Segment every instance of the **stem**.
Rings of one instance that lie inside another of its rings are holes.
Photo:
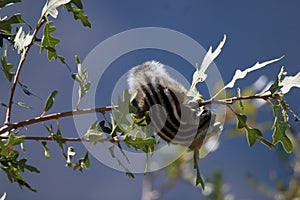
[[[39,20],[38,24],[37,24],[35,29],[33,33],[32,39],[29,45],[25,48],[24,52],[22,52],[22,55],[18,65],[15,77],[12,85],[11,90],[8,107],[7,110],[5,122],[4,124],[7,126],[11,125],[10,124],[11,114],[12,105],[13,103],[13,99],[17,83],[18,83],[20,72],[21,74],[21,70],[26,59],[26,57],[29,51],[38,32],[44,23],[46,21],[42,19],[43,20]]]
[[[83,114],[93,113],[97,112],[104,113],[113,109],[114,108],[116,107],[112,106],[106,106],[106,107],[91,109],[76,110],[59,113],[57,113],[41,116],[23,121],[12,123],[9,124],[0,128],[0,135],[8,131],[21,127],[46,121],[71,116]]]

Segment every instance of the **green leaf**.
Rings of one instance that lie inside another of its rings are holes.
[[[51,157],[50,152],[49,154],[49,149],[47,145],[47,142],[43,141],[44,142],[41,142],[44,149],[45,158],[48,159]]]
[[[75,55],[75,59],[77,63],[77,64],[81,64],[81,63],[80,59],[78,55]],[[81,73],[81,66],[79,66],[78,67],[78,72]],[[80,67],[80,70],[79,68]]]
[[[22,15],[20,14],[16,14],[14,15],[8,19],[2,20],[0,18],[0,32],[4,32],[8,34],[12,34],[11,31],[13,23],[14,24],[26,24],[26,22],[22,19]],[[0,4],[1,6],[1,1]]]
[[[84,160],[84,164],[87,169],[91,168],[90,167],[90,161],[88,156],[88,152],[86,152],[85,156],[83,162]]]
[[[24,142],[24,140],[25,136],[22,136],[16,137],[12,134],[10,134],[8,140],[7,144],[6,145],[7,148],[10,147],[18,145]]]
[[[40,172],[36,167],[29,165],[25,164],[27,160],[28,159],[22,159],[24,160],[24,164],[23,167],[29,171],[31,172],[40,173]]]
[[[39,99],[41,99],[41,98],[37,96],[30,91],[29,92],[28,86],[24,84],[19,81],[18,82],[18,83],[20,86],[22,90],[25,94],[29,96],[33,96]]]
[[[247,137],[248,143],[250,147],[254,145],[256,141],[257,140],[262,137],[262,134],[260,130],[258,129],[252,128],[248,128],[246,129],[247,131]]]
[[[31,30],[31,27],[22,19],[22,15],[20,14],[16,14],[14,15],[8,19],[5,16],[2,20],[0,16],[0,47],[3,47],[3,39],[4,39],[8,40],[10,44],[13,44],[13,40],[15,36],[15,35],[12,31],[12,25],[17,24],[27,24]],[[4,2],[0,1],[0,5],[1,4]]]
[[[120,151],[124,157],[127,161],[129,164],[130,162],[130,161],[128,157],[120,144],[120,142],[118,142],[117,145]],[[147,166],[147,163],[146,164]]]
[[[82,9],[83,9],[83,7],[82,0],[71,0],[71,4],[72,2],[77,8]]]
[[[41,18],[46,17],[49,15],[50,15],[54,18],[57,18],[58,14],[58,12],[57,8],[61,6],[70,2],[72,0],[47,0],[47,1],[42,10],[41,17]]]
[[[24,83],[23,85],[20,81],[18,82],[21,88],[25,94],[29,96],[33,95],[33,93],[31,93],[28,89],[28,85],[27,87]]]
[[[274,144],[281,142],[286,152],[291,153],[293,150],[293,145],[291,141],[286,135],[285,133],[288,127],[288,123],[286,122],[280,121],[276,123],[274,129],[273,140]]]
[[[200,184],[203,191],[205,188],[205,184],[203,179],[200,173],[199,165],[198,164],[199,156],[199,152],[198,150],[194,150],[193,158],[194,164],[194,168],[196,171],[196,186],[198,186]]]
[[[116,146],[112,146],[108,148],[109,151],[112,157],[112,158],[116,158],[116,156],[114,152],[114,147]]]
[[[58,92],[57,90],[54,90],[48,97],[45,103],[44,109],[44,113],[45,113],[51,109],[54,104],[54,101],[56,96]]]
[[[58,55],[56,49],[55,49],[51,47],[44,47],[47,51],[47,56],[49,61],[51,61],[51,59],[55,58],[53,59],[57,59],[58,58],[62,64],[63,64],[67,67],[70,72],[71,70],[69,66],[66,62],[64,57],[60,55]]]
[[[113,136],[115,136],[116,132],[118,128],[118,126],[114,118],[112,113],[110,113],[110,117],[111,121],[110,123],[111,131],[110,135]]]
[[[56,27],[55,26],[51,26],[53,23],[53,21],[50,21],[46,23],[44,27],[44,33],[42,39],[40,51],[41,52],[45,49],[47,49],[48,59],[50,62],[53,58],[55,59],[57,58],[57,54],[55,49],[56,45],[61,41],[59,39],[54,37],[51,35],[56,29]]]
[[[32,107],[22,102],[17,102],[16,105],[20,106],[20,107],[28,109],[32,109]]]
[[[49,47],[42,47],[41,45],[41,48],[43,48],[47,50],[47,57],[50,62],[52,59],[56,59],[57,57],[57,53],[55,48]]]
[[[146,153],[153,152],[154,150],[154,146],[156,143],[155,139],[153,137],[143,138],[138,137],[134,138],[132,136],[128,135],[127,135],[124,140],[124,142],[128,147],[132,146],[135,150],[141,150]]]
[[[0,106],[4,107],[2,108],[7,108],[8,107],[7,104],[6,104],[2,102],[0,102]]]
[[[0,3],[0,8],[4,8],[3,7],[11,5],[15,3],[21,2],[23,0],[1,0]]]
[[[286,132],[289,126],[288,122],[280,120],[280,105],[274,105],[273,108],[274,116],[275,118],[273,126],[274,131],[272,136],[273,140],[274,145],[275,144],[279,142],[282,144],[286,152],[291,153],[293,150],[293,145],[290,139],[287,137]]]
[[[268,90],[269,92],[270,90],[271,94],[275,94],[274,93],[282,88],[282,86],[279,86],[279,79],[277,78],[275,82],[272,84]]]
[[[27,159],[25,158],[19,159],[19,152],[13,148],[14,146],[22,144],[24,141],[24,136],[19,136],[17,137],[12,134],[10,134],[5,144],[1,139],[0,144],[0,170],[6,173],[7,176],[10,181],[18,183],[20,187],[24,186],[33,191],[37,191],[35,189],[31,187],[21,175],[20,173],[25,171],[26,170],[33,172],[39,173],[38,169],[32,166],[27,164]]]
[[[84,10],[82,9],[82,5],[81,3],[81,8],[77,9],[76,7],[78,7],[76,3],[73,7],[71,3],[73,3],[72,1],[68,4],[66,4],[65,7],[67,8],[68,12],[72,12],[73,14],[74,19],[76,20],[80,20],[82,22],[83,26],[86,26],[91,27],[91,24],[88,19],[88,16],[84,14]]]
[[[134,174],[128,171],[128,172],[125,173],[128,177],[134,179],[135,178]]]
[[[130,172],[128,168],[125,167],[125,166],[121,161],[116,155],[114,152],[114,147],[116,146],[112,146],[108,148],[109,151],[113,159],[114,158],[115,158],[120,166],[125,170],[127,176],[131,177],[129,178],[134,178],[134,177],[133,173]]]
[[[97,121],[92,124],[84,135],[83,137],[91,142],[97,142],[103,139],[103,132],[98,121]]]
[[[77,163],[73,164],[73,168],[74,170],[78,168],[79,166],[79,169],[82,173],[83,168],[89,169],[90,165],[90,162],[88,156],[88,152],[86,152],[85,156],[79,159],[79,161]]]
[[[26,164],[27,160],[26,158],[20,159],[21,160],[18,159],[19,153],[16,151],[10,151],[10,153],[5,153],[1,152],[0,157],[0,169],[5,172],[8,178],[11,182],[15,182],[19,184],[20,188],[24,186],[31,190],[35,192],[36,190],[29,185],[26,181],[21,175],[20,173],[25,171],[26,170],[33,172],[39,173],[38,169],[30,165]]]
[[[238,124],[237,122],[237,128],[239,128],[239,129],[247,127],[246,120],[247,122],[247,116],[245,115],[240,114],[236,113],[235,113],[237,120]]]
[[[54,133],[53,128],[51,123],[49,127],[45,125],[43,126],[46,128],[52,138],[54,135]]]
[[[259,129],[253,128],[247,125],[247,116],[245,115],[234,112],[236,116],[237,120],[237,128],[241,129],[244,128],[246,129],[246,135],[249,146],[251,147],[255,144],[256,140],[259,140],[262,144],[266,145],[270,149],[274,147],[274,145],[268,141],[264,139],[262,133]]]
[[[81,158],[75,163],[72,162],[71,159],[74,155],[75,157],[75,152],[73,147],[69,147],[68,150],[68,157],[66,166],[71,167],[73,167],[73,170],[79,169],[80,172],[82,172],[84,168],[89,169],[90,167],[90,163],[88,155],[88,152],[86,152],[85,156]]]
[[[15,37],[15,33],[12,32],[12,26],[15,24],[27,24],[31,30],[31,28],[30,25],[25,22],[22,18],[21,14],[17,14],[19,13],[16,14],[9,18],[6,16],[3,18],[0,17],[0,47],[3,47],[3,39],[4,39],[8,40],[10,44],[13,44],[13,40]],[[0,5],[6,4],[10,2],[8,1],[2,0],[0,1]],[[13,1],[9,1],[11,2],[15,2]]]
[[[13,45],[13,41],[11,37],[11,34],[9,34],[1,33],[1,30],[0,33],[0,47],[2,48],[4,43],[3,40],[5,39],[9,41],[9,43]]]
[[[112,129],[106,126],[105,125],[105,120],[101,120],[103,121],[99,122],[100,129],[104,132],[110,134],[112,131]]]
[[[71,73],[71,68],[69,66],[66,62],[64,57],[60,55],[57,55],[57,57],[60,61],[60,62],[66,66]]]
[[[7,63],[7,47],[6,45],[3,51],[3,57],[2,55],[1,60],[2,67],[1,69],[9,82],[10,83],[11,83],[13,76],[14,78],[15,73],[16,72],[13,72],[9,71],[13,68],[13,64],[9,63]]]
[[[129,121],[130,119],[130,111],[133,111],[133,108],[131,108],[132,106],[130,102],[131,100],[131,95],[130,95],[128,90],[126,88],[123,93],[123,97],[122,99],[119,95],[118,100],[118,107],[113,109],[113,113],[116,124],[121,125],[123,126],[118,126],[121,132],[125,132],[126,131],[122,129],[126,129],[131,126],[133,121]]]
[[[67,159],[67,155],[64,148],[64,142],[62,140],[63,137],[62,136],[60,128],[58,127],[56,134],[53,135],[54,140],[56,141],[60,148],[63,156],[66,160]]]

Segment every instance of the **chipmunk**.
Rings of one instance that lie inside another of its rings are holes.
[[[202,145],[206,137],[207,132],[212,120],[214,120],[215,116],[207,106],[200,105],[199,102],[187,102],[187,89],[168,74],[163,64],[156,61],[149,61],[130,69],[127,80],[129,87],[129,92],[136,95],[131,103],[138,111],[134,114],[136,118],[142,118],[148,110],[149,111],[151,124],[152,124],[156,133],[164,140],[169,143],[177,144],[187,146],[192,150],[199,149]]]

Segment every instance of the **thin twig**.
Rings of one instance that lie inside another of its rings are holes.
[[[203,100],[199,103],[201,103],[201,105],[216,104],[224,104],[224,105],[228,104],[232,104],[236,101],[244,100],[255,99],[261,99],[266,100],[270,98],[277,98],[277,95],[275,94],[266,93],[264,94],[258,94],[251,96],[247,96],[233,97],[222,100],[208,99],[210,100]]]
[[[8,125],[6,125],[1,128],[0,129],[0,135],[13,129],[15,129],[21,127],[46,121],[71,116],[83,114],[93,113],[97,112],[104,113],[104,112],[112,110],[114,107],[115,106],[106,106],[106,107],[91,109],[76,110],[58,113],[51,114],[47,115],[41,116],[23,121],[12,123]]]
[[[31,47],[38,32],[44,23],[46,21],[43,19],[41,20],[39,20],[38,24],[37,24],[32,36],[32,38],[30,43],[25,49],[23,53],[22,51],[22,55],[18,65],[16,73],[14,77],[14,80],[12,85],[11,90],[8,107],[7,106],[7,110],[5,122],[4,124],[8,126],[10,125],[11,112],[13,101],[13,99],[17,83],[18,83],[20,72],[21,74],[21,70],[26,59],[26,57]]]

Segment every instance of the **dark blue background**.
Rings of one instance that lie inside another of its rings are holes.
[[[228,82],[237,68],[243,69],[251,66],[257,61],[264,61],[285,55],[285,59],[262,70],[249,75],[248,79],[240,83],[241,89],[255,81],[261,74],[265,74],[270,80],[274,80],[281,66],[285,66],[287,71],[292,75],[299,71],[300,17],[300,2],[296,0],[286,1],[272,0],[258,1],[181,1],[177,0],[153,1],[136,0],[128,1],[112,1],[84,1],[85,12],[92,24],[92,28],[82,28],[81,23],[73,20],[72,15],[61,8],[58,19],[53,24],[58,27],[54,35],[62,40],[57,47],[57,52],[65,57],[72,70],[77,71],[73,56],[77,54],[83,59],[100,42],[115,34],[129,29],[148,26],[169,28],[183,33],[194,39],[208,49],[210,45],[216,46],[222,38],[223,34],[227,34],[227,41],[221,54],[216,61],[224,81]],[[1,192],[7,191],[9,199],[74,199],[139,199],[141,195],[143,175],[136,175],[135,179],[131,180],[122,173],[109,168],[91,157],[91,169],[81,173],[65,167],[65,163],[56,145],[49,144],[52,157],[48,160],[44,159],[42,146],[35,142],[26,142],[25,146],[27,155],[31,164],[37,166],[42,171],[39,175],[27,173],[24,175],[31,184],[39,190],[36,194],[25,189],[21,190],[16,184],[10,184],[2,172],[0,176],[0,181]],[[274,172],[284,179],[288,178],[288,174],[283,169],[275,151],[270,151],[264,146],[258,143],[252,148],[248,147],[245,137],[230,138],[222,137],[220,148],[200,162],[202,172],[205,177],[209,177],[217,169],[222,170],[225,181],[230,187],[230,191],[236,195],[236,199],[267,199],[250,186],[245,180],[245,172],[250,172],[267,184],[274,184],[269,180],[270,172]],[[67,68],[58,61],[47,62],[45,51],[39,56],[39,48],[33,47],[28,55],[20,80],[28,85],[32,92],[45,99],[55,89],[59,90],[55,105],[51,111],[56,112],[71,110],[72,93],[73,81]],[[150,59],[155,59],[174,67],[180,71],[180,66],[186,64],[184,61],[166,53],[161,55],[158,51],[145,50],[124,56],[114,62],[107,72],[107,79],[103,79],[99,85],[99,106],[110,104],[110,92],[114,85],[114,81],[123,74],[117,70],[120,64],[128,67]],[[18,12],[22,13],[25,20],[34,25],[38,19],[44,2],[40,1],[26,0],[24,2],[1,10],[1,17]],[[44,102],[32,97],[24,96],[19,88],[14,99],[23,101],[33,106],[33,110],[22,109],[14,106],[12,120],[16,121],[39,115],[42,111]],[[201,191],[183,182],[179,182],[161,199],[185,199],[194,200],[202,199]],[[63,119],[60,123],[64,136],[77,137],[72,119]],[[291,94],[286,97],[294,111],[299,112],[299,90],[293,89]],[[0,73],[0,101],[4,102],[8,101],[8,83]],[[41,125],[27,127],[31,135],[48,135]],[[259,120],[263,121],[272,115],[271,109],[266,106],[261,109]],[[15,51],[10,51],[8,57],[9,61],[17,65],[19,58]],[[79,156],[83,156],[84,148],[82,144],[71,144],[77,149]],[[183,73],[189,81],[193,70],[190,68]],[[1,109],[1,119],[4,119],[5,110]]]

